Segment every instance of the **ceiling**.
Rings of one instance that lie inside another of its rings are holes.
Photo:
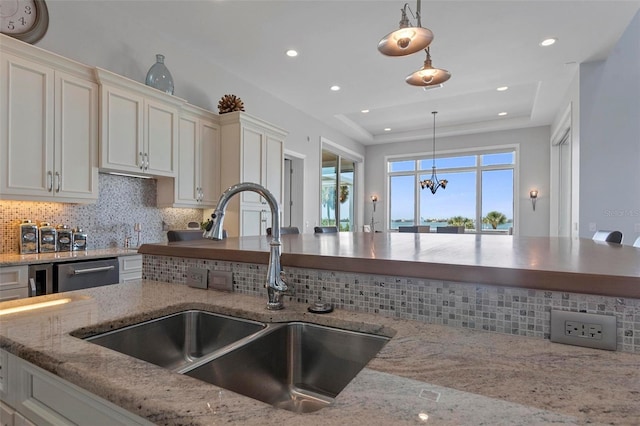
[[[432,111],[438,110],[438,135],[464,134],[552,124],[580,62],[605,59],[639,8],[640,0],[616,1],[529,1],[513,0],[491,1],[422,1],[422,24],[433,31],[435,37],[431,45],[432,66],[449,70],[453,77],[440,88],[426,90],[405,84],[404,77],[423,66],[425,52],[403,57],[387,57],[378,52],[377,43],[384,35],[398,28],[403,1],[337,0],[243,1],[239,0],[163,1],[161,7],[150,7],[150,1],[112,2],[162,31],[168,36],[209,58],[224,68],[365,145],[411,140],[422,137],[432,129]],[[547,37],[558,38],[556,45],[544,48],[538,44]],[[300,54],[293,59],[285,55],[287,49],[296,49]],[[329,89],[338,84],[342,89],[336,93]],[[498,86],[508,86],[509,90],[497,92]],[[415,0],[408,5],[415,12]]]

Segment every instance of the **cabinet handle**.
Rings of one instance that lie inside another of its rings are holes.
[[[47,172],[48,186],[48,192],[52,192],[53,188],[53,175],[51,171],[49,171]]]
[[[55,173],[57,183],[56,192],[59,193],[61,189],[61,174],[58,172]]]
[[[145,160],[144,161],[144,169],[147,170],[148,170],[149,166],[149,158],[148,153],[144,153],[143,155]]]
[[[144,168],[144,164],[145,166],[143,154],[142,152],[139,152],[139,156],[140,168],[142,171]]]

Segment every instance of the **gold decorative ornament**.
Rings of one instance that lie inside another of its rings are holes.
[[[218,104],[219,114],[223,114],[236,111],[244,111],[244,105],[242,100],[238,97],[234,95],[226,94],[221,99]]]

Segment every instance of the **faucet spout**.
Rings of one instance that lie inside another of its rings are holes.
[[[206,238],[217,240],[223,240],[223,226],[224,216],[228,202],[235,194],[246,191],[256,192],[266,200],[271,210],[272,226],[272,237],[270,243],[270,255],[265,288],[267,288],[268,299],[267,310],[276,310],[283,309],[284,306],[282,301],[284,293],[288,288],[285,282],[282,278],[282,271],[280,261],[281,248],[280,235],[280,212],[278,203],[273,194],[264,187],[258,184],[249,182],[243,182],[232,186],[223,192],[219,199],[218,203],[211,216],[212,220],[208,225],[203,235]]]

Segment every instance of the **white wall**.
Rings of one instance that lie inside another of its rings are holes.
[[[220,98],[226,94],[235,94],[243,100],[246,112],[266,120],[289,131],[285,144],[285,149],[305,156],[305,194],[317,194],[319,186],[320,148],[320,138],[325,137],[354,151],[364,155],[364,146],[329,128],[316,120],[248,82],[240,79],[225,70],[223,64],[218,64],[214,55],[208,56],[192,50],[178,40],[169,39],[163,35],[162,28],[150,28],[141,26],[141,19],[126,13],[126,2],[49,1],[50,26],[47,33],[37,46],[88,65],[100,67],[143,83],[147,72],[155,61],[155,53],[165,54],[165,62],[174,79],[176,96],[186,99],[190,103],[215,112]],[[319,220],[319,196],[304,196],[304,220],[312,225]]]
[[[638,12],[606,61],[581,64],[580,69],[580,91],[579,95],[580,115],[580,237],[589,237],[593,236],[593,228],[620,230],[624,235],[623,244],[631,244],[640,233],[640,25],[640,12]]]
[[[437,151],[442,151],[470,149],[481,147],[492,147],[506,145],[519,145],[519,180],[516,192],[515,220],[519,225],[519,236],[549,236],[549,149],[550,127],[539,127],[459,136],[437,137]],[[364,198],[369,199],[372,194],[377,194],[380,200],[379,206],[383,205],[387,197],[385,190],[385,155],[408,155],[422,153],[431,156],[431,147],[425,140],[410,142],[368,146],[366,152],[367,164],[365,174],[366,185]],[[539,190],[539,195],[535,212],[533,211],[528,191],[535,188]],[[383,209],[377,209],[376,213],[377,229],[382,229],[385,221]],[[365,224],[371,219],[372,206],[370,201],[366,203]]]

